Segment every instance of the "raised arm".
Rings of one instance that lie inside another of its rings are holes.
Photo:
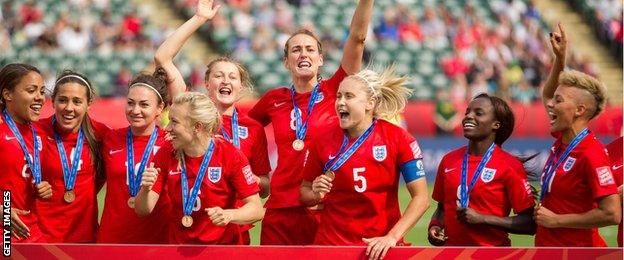
[[[170,97],[173,98],[178,94],[186,91],[186,85],[181,74],[172,61],[185,43],[195,31],[208,21],[214,17],[221,5],[214,6],[213,0],[199,0],[197,6],[197,13],[181,26],[171,35],[165,40],[157,50],[155,54],[154,60],[157,67],[162,67],[166,71],[168,79],[167,83]]]
[[[545,107],[549,99],[553,98],[556,89],[558,84],[558,80],[560,73],[564,70],[565,66],[566,58],[567,38],[563,26],[559,22],[556,30],[550,34],[550,41],[552,49],[555,55],[555,59],[552,66],[551,71],[548,78],[544,84],[542,92],[542,101]]]
[[[344,46],[343,54],[341,62],[342,67],[349,76],[356,73],[361,69],[363,53],[369,24],[371,19],[374,0],[359,0],[350,25],[349,35]]]

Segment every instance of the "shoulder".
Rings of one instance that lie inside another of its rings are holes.
[[[462,159],[465,152],[466,147],[464,146],[457,148],[449,152],[443,156],[441,162],[448,161],[446,160]]]
[[[263,129],[264,127],[257,121],[250,117],[246,114],[239,114],[239,122],[245,126],[251,129]]]
[[[406,139],[415,140],[415,139],[407,130],[388,121],[384,119],[377,119],[377,127],[380,129],[377,131],[383,132],[384,135],[389,138],[395,139],[399,138],[399,141],[403,141]]]
[[[108,132],[112,130],[109,126],[105,124],[95,120],[91,118],[90,122],[96,135],[96,138],[103,138]]]
[[[52,120],[54,116],[54,115],[49,116],[51,117],[44,118],[37,121],[33,122],[33,126],[34,126],[36,130],[41,131],[46,134],[51,136],[53,128],[52,127]]]
[[[279,99],[284,97],[288,97],[290,96],[290,92],[289,88],[285,87],[280,87],[273,89],[269,90],[260,98],[259,103],[262,102],[270,102],[276,99]]]
[[[497,147],[497,150],[498,160],[502,166],[506,169],[510,169],[517,172],[518,171],[524,171],[524,167],[521,161],[515,156],[506,151],[499,147]]]

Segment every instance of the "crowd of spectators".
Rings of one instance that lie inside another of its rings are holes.
[[[624,3],[620,0],[605,0],[595,1],[573,0],[568,0],[568,1],[576,11],[577,10],[583,14],[586,20],[596,33],[599,39],[611,49],[612,53],[620,57],[619,61],[621,62],[623,42],[623,7]]]

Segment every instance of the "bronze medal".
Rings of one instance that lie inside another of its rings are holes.
[[[292,146],[294,150],[299,151],[303,150],[303,149],[305,145],[303,140],[297,139],[294,142],[293,140]]]
[[[66,191],[63,197],[65,202],[67,203],[71,203],[75,200],[76,196],[74,192],[72,191]]]
[[[332,180],[336,179],[335,178],[335,173],[333,171],[329,170],[325,172],[325,175],[329,177]]]
[[[130,197],[127,202],[127,203],[130,209],[131,208],[135,208],[135,202],[136,198],[134,197]]]
[[[184,217],[183,215],[181,222],[184,227],[188,228],[192,226],[193,224],[193,218],[191,216],[185,215]]]

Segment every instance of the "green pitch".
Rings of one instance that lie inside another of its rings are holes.
[[[413,246],[431,246],[427,240],[427,228],[431,216],[437,206],[436,201],[431,201],[431,205],[422,218],[406,236],[406,241],[412,243]],[[618,226],[608,226],[610,227],[601,228],[600,233],[610,247],[617,247],[617,238]],[[532,247],[534,243],[534,236],[516,235],[511,235],[512,246],[523,247]],[[401,210],[404,210],[409,201],[410,197],[408,192],[405,186],[400,186],[399,194]],[[260,236],[260,224],[256,223],[255,227],[250,230],[251,244],[254,245],[258,245]],[[98,195],[98,199],[100,219],[104,202],[105,188]],[[429,186],[429,193],[433,191],[433,186]]]

